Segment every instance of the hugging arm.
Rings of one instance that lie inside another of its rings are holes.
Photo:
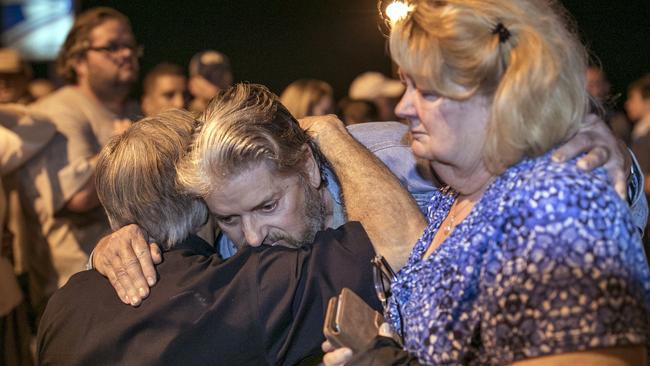
[[[331,115],[304,119],[299,122],[313,137],[333,168],[340,182],[347,214],[350,221],[358,221],[362,223],[377,253],[383,255],[395,270],[401,268],[406,262],[414,245],[423,233],[426,222],[415,201],[388,168],[348,133],[341,121]]]

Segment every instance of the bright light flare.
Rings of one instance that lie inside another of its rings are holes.
[[[411,9],[409,5],[401,1],[394,1],[386,7],[386,14],[389,19],[391,23],[394,23],[406,16]]]

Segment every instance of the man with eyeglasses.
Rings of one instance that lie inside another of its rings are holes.
[[[33,221],[40,223],[40,228],[33,227],[32,234],[40,233],[48,243],[53,266],[59,287],[73,274],[84,269],[88,255],[99,238],[110,230],[108,222],[96,194],[94,182],[94,173],[97,155],[110,138],[126,129],[140,113],[137,103],[129,101],[127,97],[138,76],[138,58],[141,54],[141,49],[137,44],[127,17],[114,9],[99,7],[80,13],[68,34],[57,60],[57,71],[68,85],[30,106],[33,112],[47,116],[55,125],[59,133],[38,157],[27,166],[23,175],[24,195],[33,211]]]

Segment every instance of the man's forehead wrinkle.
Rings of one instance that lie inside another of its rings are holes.
[[[259,165],[251,169],[247,169],[229,179],[221,179],[215,190],[209,195],[210,207],[214,214],[224,216],[254,211],[258,207],[266,202],[277,198],[288,188],[289,184],[286,179],[274,172],[263,169]]]

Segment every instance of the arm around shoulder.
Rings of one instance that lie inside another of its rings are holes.
[[[361,221],[376,251],[387,259],[393,268],[398,269],[405,264],[413,247],[423,232],[426,222],[415,201],[394,176],[380,161],[350,135],[339,120],[331,116],[327,116],[300,122],[314,137],[326,157],[334,169],[340,182],[349,221]]]

